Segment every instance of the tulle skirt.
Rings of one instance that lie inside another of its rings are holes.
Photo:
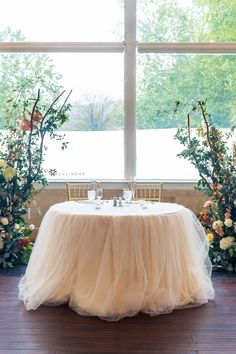
[[[110,320],[118,320],[126,316],[132,316],[141,311],[152,316],[170,312],[176,309],[204,304],[215,297],[211,281],[211,265],[208,255],[208,245],[203,228],[191,211],[181,206],[170,204],[164,206],[165,211],[169,205],[170,212],[138,212],[134,215],[129,215],[130,211],[122,215],[81,213],[76,208],[75,203],[68,202],[52,206],[43,219],[37,239],[25,274],[19,284],[19,297],[24,303],[27,310],[35,309],[41,305],[57,305],[66,303],[79,314],[98,316],[103,319]]]

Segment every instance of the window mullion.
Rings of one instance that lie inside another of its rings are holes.
[[[136,175],[136,0],[125,0],[124,14],[125,18],[124,22],[125,26],[125,43],[126,47],[124,57],[124,112],[125,116],[124,129],[124,170],[125,178],[129,178]]]

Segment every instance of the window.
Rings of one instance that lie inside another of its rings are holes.
[[[123,37],[123,10],[118,0],[63,0],[59,1],[55,0],[41,0],[40,3],[36,0],[9,0],[3,3],[0,17],[0,32],[4,31],[6,28],[10,28],[12,32],[20,31],[22,37],[24,41],[43,42],[86,42],[105,41],[112,42],[117,40],[118,36]]]
[[[49,179],[53,177],[59,180],[82,178],[83,179],[103,179],[104,177],[108,179],[122,179],[124,175],[124,155],[123,148],[124,144],[123,133],[124,120],[123,105],[123,53],[69,53],[61,54],[50,54],[50,57],[55,66],[56,71],[60,72],[62,76],[62,86],[69,91],[72,86],[73,89],[70,101],[72,105],[70,121],[63,126],[66,141],[70,142],[67,149],[62,152],[56,141],[52,142],[48,141],[48,149],[45,167]],[[61,159],[55,159],[55,156],[61,156]]]
[[[70,99],[72,107],[70,120],[63,128],[69,148],[62,152],[55,143],[48,141],[48,151],[45,165],[49,180],[87,179],[120,179],[135,176],[141,179],[186,180],[198,179],[197,173],[189,163],[175,156],[182,148],[173,137],[177,128],[185,123],[185,116],[174,112],[175,100],[188,104],[193,98],[203,98],[208,100],[208,107],[216,124],[222,128],[229,128],[236,123],[236,72],[235,68],[236,52],[236,3],[229,0],[215,1],[209,0],[95,0],[41,1],[40,5],[34,0],[10,0],[4,3],[0,16],[0,125],[2,129],[6,111],[6,103],[12,91],[20,84],[26,88],[26,95],[39,86],[53,97],[63,88],[67,90],[73,89]],[[55,154],[60,155],[60,159],[55,159]]]
[[[232,42],[236,41],[236,26],[235,22],[236,12],[236,6],[235,1],[225,0],[216,1],[214,0],[137,0],[137,23],[138,33],[137,37],[140,42],[217,42]]]
[[[188,179],[197,179],[198,175],[193,166],[185,160],[176,158],[176,154],[182,151],[182,147],[174,138],[177,128],[187,123],[185,112],[174,113],[176,100],[187,105],[186,110],[191,108],[187,106],[195,97],[203,100],[207,98],[209,112],[213,113],[211,118],[216,125],[222,128],[230,128],[236,124],[236,56],[231,55],[173,54],[148,54],[139,54],[137,60],[138,64],[137,71],[137,174],[138,178],[177,179],[183,180]],[[191,122],[193,126],[200,123],[197,115]]]

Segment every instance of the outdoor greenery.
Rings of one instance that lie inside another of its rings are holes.
[[[26,217],[30,202],[38,191],[47,183],[42,165],[45,153],[45,138],[47,135],[52,139],[60,140],[63,150],[67,144],[64,140],[64,136],[55,132],[69,119],[68,112],[71,106],[67,103],[68,95],[62,104],[59,105],[59,101],[64,94],[64,91],[59,95],[55,97],[51,104],[47,107],[41,98],[40,89],[35,100],[33,97],[23,102],[20,94],[8,101],[9,107],[11,107],[12,117],[9,117],[7,127],[6,125],[7,132],[1,133],[0,140],[0,267],[11,267],[19,263],[27,263],[32,248],[30,235],[35,226],[27,224]],[[20,110],[23,104],[23,111]],[[36,189],[35,183],[39,188]]]
[[[35,88],[41,88],[44,93],[43,99],[45,104],[50,104],[54,97],[62,91],[62,86],[60,82],[62,77],[62,75],[56,71],[52,59],[47,54],[19,53],[0,53],[0,128],[4,128],[6,121],[13,115],[8,111],[13,107],[8,105],[8,100],[12,98],[12,93],[15,92],[21,97],[21,102],[18,101],[18,109],[23,111],[23,104],[32,94],[35,90]],[[0,33],[0,42],[10,41],[15,42],[24,41],[25,38],[21,31],[14,32],[9,28],[8,28],[1,32]]]
[[[209,110],[214,111],[213,123],[220,127],[230,127],[236,123],[236,74],[235,65],[236,57],[232,55],[218,55],[138,54],[137,67],[137,129],[175,128],[181,126],[184,122],[184,115],[176,112],[167,116],[162,114],[163,110],[168,110],[176,100],[187,103],[193,98],[201,100],[207,97]],[[209,42],[227,42],[236,41],[236,2],[229,0],[193,0],[189,1],[169,0],[137,0],[138,25],[138,40],[145,42]],[[52,59],[48,54],[12,53],[0,53],[0,128],[7,116],[7,101],[14,88],[27,86],[28,90],[24,90],[27,99],[32,89],[36,87],[45,88],[51,97],[44,97],[45,101],[50,102],[51,98],[60,92],[62,75],[56,69]],[[63,128],[70,130],[114,130],[123,128],[123,103],[108,97],[89,95],[81,95],[74,100],[71,112],[71,120]],[[7,29],[0,33],[0,41],[24,41],[24,36],[20,31],[16,32]],[[117,34],[118,40],[123,40],[118,32]],[[96,117],[102,109],[103,113]]]
[[[220,127],[230,127],[236,123],[236,72],[235,67],[236,57],[232,55],[202,55],[160,54],[139,54],[138,59],[137,114],[137,127],[141,129],[156,128],[168,128],[181,126],[184,122],[184,115],[174,113],[167,117],[159,112],[169,109],[176,100],[187,103],[192,99],[203,99],[207,96],[209,110],[214,111],[213,122]],[[182,42],[214,42],[236,41],[236,2],[228,0],[219,1],[215,0],[195,0],[183,3],[175,0],[139,0],[139,16],[138,21],[139,31],[139,40],[146,42],[173,42],[177,41]]]
[[[71,112],[71,118],[69,122],[64,125],[63,130],[74,130],[95,131],[110,130],[119,129],[123,128],[124,121],[123,116],[123,102],[120,100],[115,101],[108,97],[100,96],[93,94],[88,94],[86,95],[82,95],[78,101],[74,102],[73,108]]]
[[[199,212],[198,217],[206,231],[206,235],[210,244],[210,255],[214,268],[222,268],[231,271],[236,271],[236,167],[236,136],[234,128],[224,132],[216,127],[212,122],[211,116],[207,110],[206,101],[197,101],[193,105],[191,110],[186,119],[187,123],[186,127],[178,129],[176,137],[185,148],[179,155],[181,157],[191,162],[199,172],[200,179],[197,185],[198,190],[208,195],[210,199],[204,204],[203,209]],[[192,123],[197,115],[200,115],[201,123],[196,129],[192,129]],[[179,101],[177,107],[181,106]]]

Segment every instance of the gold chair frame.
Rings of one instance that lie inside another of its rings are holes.
[[[163,183],[148,183],[146,184],[136,183],[135,188],[135,192],[134,199],[142,199],[152,201],[161,202],[162,198]]]
[[[84,200],[88,199],[87,193],[88,195],[88,190],[91,190],[91,184],[87,183],[66,183],[68,199],[70,201]]]

